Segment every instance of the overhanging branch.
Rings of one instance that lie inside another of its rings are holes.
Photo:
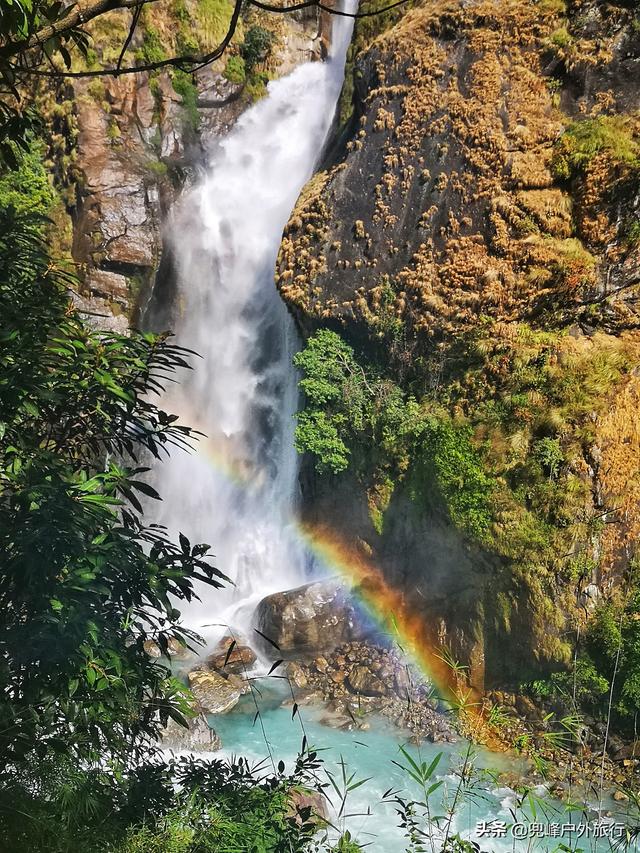
[[[207,66],[221,57],[231,42],[236,31],[244,2],[269,13],[286,14],[314,7],[328,14],[355,19],[373,17],[407,4],[412,0],[396,0],[387,6],[373,11],[346,12],[331,7],[320,0],[302,0],[289,6],[278,6],[258,0],[236,0],[226,35],[215,49],[201,56],[183,55],[133,66],[122,67],[122,60],[133,35],[131,29],[115,67],[84,71],[44,70],[38,67],[13,65],[12,69],[16,75],[31,75],[49,78],[66,78],[77,79],[107,76],[117,77],[123,75],[160,70],[167,67],[174,67],[193,72]],[[51,38],[62,36],[109,11],[130,8],[134,9],[134,21],[139,17],[142,6],[158,0],[98,0],[84,6],[75,6],[59,21],[46,26],[25,40],[6,44],[0,48],[0,59],[8,60],[43,46]]]

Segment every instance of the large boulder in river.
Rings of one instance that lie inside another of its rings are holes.
[[[338,645],[362,635],[355,604],[347,587],[339,582],[330,580],[310,583],[300,587],[270,595],[263,599],[257,607],[255,619],[259,630],[277,644],[283,657],[333,650]]]
[[[216,672],[205,670],[193,670],[188,676],[190,688],[202,711],[209,714],[222,714],[232,709],[238,703],[241,693],[237,686]]]

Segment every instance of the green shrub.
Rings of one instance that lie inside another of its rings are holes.
[[[414,495],[419,497],[423,504],[436,508],[439,502],[446,510],[451,521],[463,531],[480,539],[484,538],[491,522],[492,517],[489,499],[493,489],[492,481],[485,471],[481,459],[471,443],[471,431],[466,427],[454,425],[447,417],[429,417],[425,420],[423,437],[418,455],[413,464]]]
[[[246,77],[245,63],[242,57],[237,55],[235,56],[230,56],[227,60],[223,74],[224,77],[230,82],[237,84],[244,84]]]
[[[182,102],[185,129],[191,132],[197,132],[200,121],[200,116],[198,108],[198,90],[193,75],[179,69],[174,69],[172,77],[172,84],[175,92],[181,96]]]
[[[557,144],[552,164],[552,169],[556,178],[560,180],[568,180],[584,172],[593,158],[602,152],[607,152],[614,162],[630,165],[637,165],[638,161],[639,148],[626,119],[619,116],[598,116],[600,117],[579,120],[569,126]]]
[[[558,692],[567,697],[573,697],[575,688],[575,696],[577,704],[582,707],[587,706],[592,710],[600,705],[601,701],[607,694],[610,688],[609,681],[597,670],[595,665],[588,655],[583,655],[578,658],[575,665],[575,672],[553,673],[550,682],[553,690]]]
[[[322,328],[309,339],[305,348],[294,359],[295,364],[304,374],[299,386],[306,396],[305,409],[297,416],[296,447],[301,452],[309,452],[315,457],[318,470],[339,473],[347,468],[354,456],[366,457],[368,467],[378,462],[396,471],[399,478],[408,469],[413,497],[424,506],[445,511],[453,523],[469,535],[481,537],[485,536],[491,521],[490,500],[492,481],[485,472],[481,458],[473,446],[471,430],[467,426],[457,425],[445,414],[435,415],[429,411],[429,405],[422,406],[412,397],[404,394],[398,385],[377,373],[369,364],[363,365],[357,360],[353,349],[337,334]]]
[[[169,57],[166,52],[159,33],[152,25],[148,24],[144,27],[142,45],[136,52],[135,56],[137,60],[144,64],[151,64],[163,61]]]
[[[0,210],[6,210],[12,206],[18,214],[27,213],[32,213],[43,216],[49,213],[56,199],[55,193],[43,164],[45,149],[41,142],[32,141],[27,151],[22,154],[20,165],[16,171],[0,174]]]
[[[532,450],[533,457],[541,466],[550,479],[556,479],[564,461],[564,455],[559,440],[546,437],[534,443]]]
[[[275,39],[274,34],[270,31],[260,26],[253,26],[247,32],[240,49],[241,55],[244,60],[247,71],[251,71],[257,64],[265,62],[269,55]]]

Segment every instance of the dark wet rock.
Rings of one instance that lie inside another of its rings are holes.
[[[368,696],[377,697],[386,695],[387,689],[385,683],[372,672],[368,667],[359,665],[352,668],[347,677],[347,682],[349,687],[353,692]]]
[[[169,657],[179,660],[184,660],[194,656],[194,653],[182,643],[174,637],[169,637],[167,645],[167,649]],[[147,640],[144,644],[144,649],[149,656],[153,658],[158,658],[162,657],[162,652],[158,644],[152,640]]]
[[[206,658],[206,663],[208,667],[214,670],[226,673],[240,674],[249,669],[253,666],[257,659],[255,652],[248,645],[236,645],[225,650],[217,650]]]

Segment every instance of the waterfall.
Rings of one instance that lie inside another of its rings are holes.
[[[302,583],[306,580],[309,558],[294,529],[298,465],[293,444],[298,381],[291,361],[297,346],[296,329],[274,286],[274,267],[283,230],[302,187],[311,176],[329,132],[343,78],[346,53],[351,34],[351,18],[333,18],[332,50],[327,61],[305,63],[285,78],[269,83],[267,96],[243,114],[228,135],[212,150],[205,178],[176,205],[166,229],[178,279],[176,342],[201,354],[193,369],[162,404],[182,421],[205,434],[191,455],[177,451],[157,469],[156,484],[164,502],[153,509],[156,521],[166,526],[173,535],[181,531],[193,542],[210,542],[219,567],[236,585],[220,591],[200,588],[201,602],[190,606],[184,622],[210,638],[221,632],[203,627],[219,621],[247,632],[255,605],[264,595]]]

